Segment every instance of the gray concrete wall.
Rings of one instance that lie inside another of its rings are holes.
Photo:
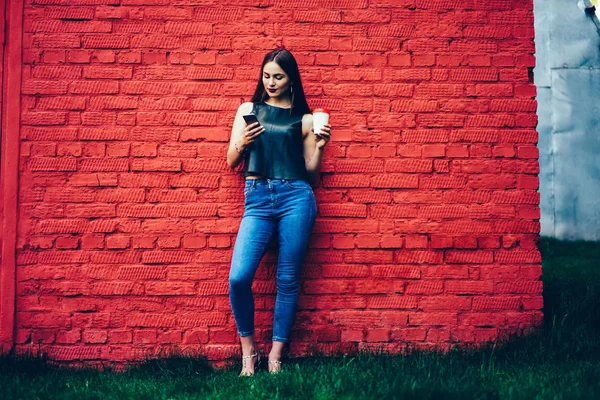
[[[536,56],[537,63],[533,76],[537,87],[539,147],[540,155],[541,235],[569,240],[600,240],[600,36],[594,23],[577,5],[577,0],[534,0]]]

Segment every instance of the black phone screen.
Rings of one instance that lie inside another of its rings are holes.
[[[255,114],[245,114],[247,115],[243,115],[243,117],[247,125],[253,124],[254,123],[259,122]]]

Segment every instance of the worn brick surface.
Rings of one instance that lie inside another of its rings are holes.
[[[319,211],[300,287],[300,306],[291,351],[298,354],[317,343],[352,350],[382,346],[397,352],[408,342],[423,348],[444,347],[453,342],[480,343],[507,331],[521,332],[542,322],[541,260],[535,245],[539,237],[538,163],[535,90],[529,74],[534,64],[532,0],[465,1],[459,0],[336,1],[274,0],[231,2],[160,0],[98,0],[90,1],[28,1],[25,6],[17,286],[17,347],[39,346],[60,361],[130,361],[171,343],[202,351],[216,361],[237,352],[237,339],[228,297],[228,268],[243,205],[242,176],[226,167],[225,155],[234,113],[238,104],[251,98],[263,54],[282,43],[296,54],[310,106],[330,108],[333,137],[325,152],[321,182],[315,190]],[[257,331],[265,342],[271,329],[277,253],[270,248],[255,280]]]

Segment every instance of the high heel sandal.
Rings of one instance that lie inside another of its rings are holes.
[[[248,356],[242,356],[242,371],[241,371],[239,376],[252,376],[255,372],[258,367],[260,366],[261,360],[260,356],[258,352]],[[252,373],[248,373],[246,369],[246,361],[255,358],[257,359],[254,363],[254,369],[255,371]]]
[[[278,360],[269,360],[268,363],[271,364],[278,366],[278,368],[273,369],[269,371],[269,373],[274,374],[278,373],[282,370],[281,369],[282,362]]]

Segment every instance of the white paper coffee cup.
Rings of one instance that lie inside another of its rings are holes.
[[[313,129],[315,134],[319,134],[325,124],[328,124],[329,118],[329,110],[324,108],[318,108],[313,111]]]

